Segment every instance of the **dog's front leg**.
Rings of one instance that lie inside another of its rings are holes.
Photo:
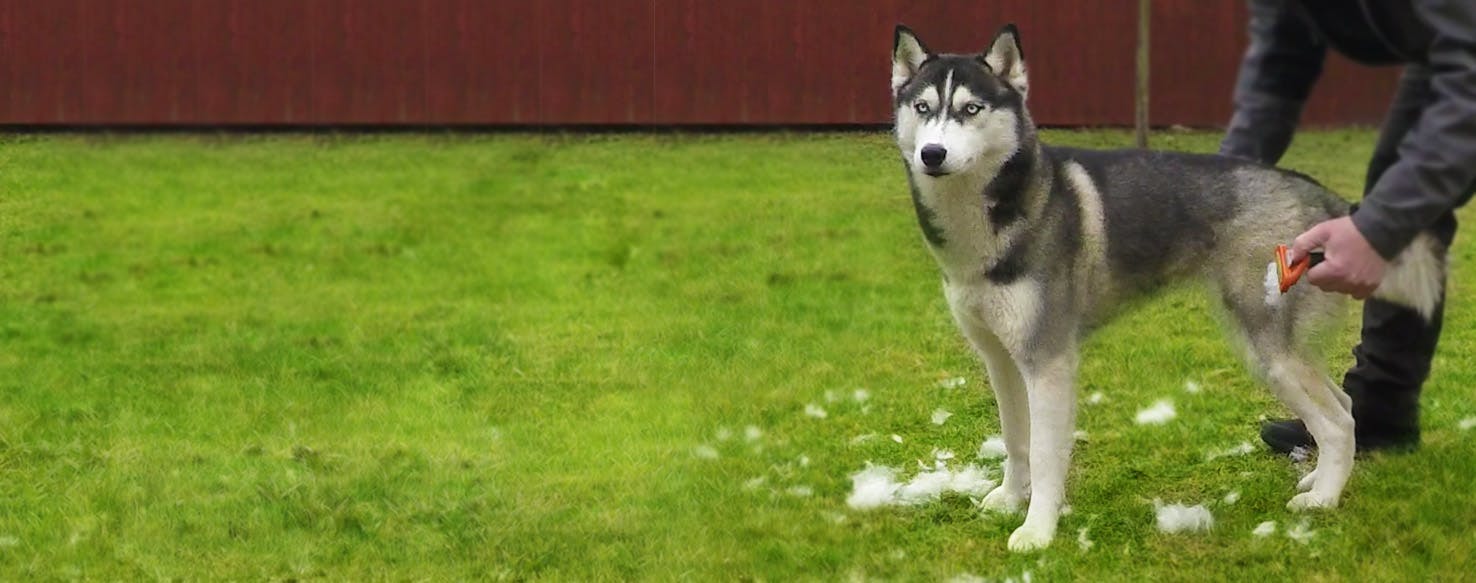
[[[1025,383],[1015,360],[993,333],[982,327],[966,328],[967,335],[986,366],[991,387],[995,394],[1006,453],[1001,484],[986,495],[981,504],[985,510],[1000,512],[1015,512],[1029,496],[1030,470],[1029,448],[1030,442],[1030,412]]]
[[[1049,545],[1055,533],[1065,492],[1065,486],[1071,455],[1075,417],[1074,385],[1077,367],[1077,357],[1074,347],[1022,364],[1028,395],[1030,419],[1030,455],[1031,497],[1024,523],[1010,536],[1009,549],[1018,552],[1035,550]]]

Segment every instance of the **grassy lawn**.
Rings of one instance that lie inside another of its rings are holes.
[[[11,137],[0,139],[0,579],[264,578],[786,580],[987,578],[1169,580],[1455,580],[1476,570],[1476,432],[1458,426],[1476,414],[1476,280],[1470,236],[1459,241],[1445,338],[1424,403],[1424,446],[1417,454],[1362,458],[1339,511],[1311,515],[1305,544],[1282,534],[1302,518],[1285,510],[1300,468],[1259,447],[1257,420],[1286,412],[1242,370],[1201,293],[1185,288],[1128,313],[1095,336],[1084,353],[1080,394],[1103,393],[1102,403],[1081,405],[1082,440],[1067,494],[1072,508],[1051,548],[1035,555],[1009,555],[1004,545],[1020,516],[981,516],[963,496],[911,508],[848,509],[849,476],[870,462],[914,471],[937,447],[968,460],[999,423],[981,371],[950,321],[886,134],[701,136]],[[1348,193],[1359,192],[1371,131],[1304,134],[1285,163]],[[1209,506],[1217,521],[1210,533],[1165,535],[1155,529],[1152,499]],[[1127,145],[1125,132],[1049,132],[1048,142],[1092,146]],[[1179,417],[1162,426],[1134,425],[1134,413],[1161,398],[1172,398]],[[1156,147],[1212,151],[1215,134],[1160,134]],[[1328,364],[1341,372],[1353,339],[1351,325],[1328,346]],[[1254,453],[1206,460],[1206,453],[1251,441]],[[1250,531],[1270,519],[1278,532],[1262,540]],[[955,414],[940,426],[930,419],[939,407]]]

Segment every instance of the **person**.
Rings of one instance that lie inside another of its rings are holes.
[[[1307,281],[1325,291],[1344,293],[1363,300],[1377,287],[1388,260],[1400,252],[1418,232],[1429,229],[1448,246],[1457,232],[1454,210],[1469,201],[1476,186],[1476,0],[1249,0],[1250,44],[1242,62],[1234,93],[1234,111],[1220,153],[1275,164],[1290,145],[1303,105],[1320,74],[1329,46],[1360,64],[1405,66],[1367,168],[1364,197],[1349,216],[1317,224],[1292,242],[1291,260],[1321,247],[1326,260],[1306,273]],[[1353,351],[1355,362],[1342,383],[1351,400],[1358,450],[1411,450],[1420,444],[1419,395],[1428,376],[1441,331],[1444,300],[1428,322],[1410,310],[1374,299],[1364,303],[1361,338]],[[1301,421],[1269,421],[1261,427],[1261,437],[1273,451],[1316,447]]]

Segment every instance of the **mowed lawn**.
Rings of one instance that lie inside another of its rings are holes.
[[[850,476],[870,463],[898,467],[905,478],[946,448],[966,464],[999,423],[980,368],[950,321],[887,134],[738,135],[248,136],[13,136],[0,138],[0,579],[152,579],[941,580],[968,575],[994,580],[1457,580],[1476,572],[1476,431],[1476,348],[1476,242],[1458,240],[1445,337],[1424,402],[1424,447],[1414,454],[1362,457],[1339,510],[1302,517],[1283,509],[1304,466],[1266,452],[1255,436],[1259,419],[1286,412],[1243,371],[1199,289],[1183,288],[1129,311],[1089,341],[1081,370],[1081,430],[1066,516],[1052,548],[1022,557],[1005,551],[1020,516],[982,515],[961,495],[910,508],[849,509]],[[1285,162],[1348,195],[1359,192],[1372,131],[1304,133]],[[1208,506],[1216,520],[1209,533],[1163,535],[1155,528],[1153,499]],[[1056,144],[1125,146],[1127,133],[1046,131]],[[1159,134],[1155,147],[1212,152],[1214,133]],[[1354,337],[1353,320],[1327,347],[1328,364],[1341,375]],[[1164,425],[1135,425],[1136,412],[1170,398],[1179,415]],[[1207,459],[1244,441],[1252,453]],[[1251,530],[1273,520],[1276,534],[1258,539]],[[1296,526],[1314,533],[1300,542],[1284,534]]]

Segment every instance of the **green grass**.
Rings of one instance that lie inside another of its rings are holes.
[[[1476,338],[1470,239],[1459,241],[1446,333],[1424,403],[1424,446],[1417,454],[1361,459],[1340,510],[1313,515],[1314,540],[1252,539],[1250,530],[1265,519],[1287,528],[1296,467],[1265,452],[1205,462],[1210,450],[1254,440],[1258,418],[1285,412],[1243,372],[1199,292],[1183,288],[1128,313],[1090,340],[1083,360],[1081,394],[1101,390],[1108,400],[1081,408],[1084,431],[1068,491],[1072,507],[1052,548],[1029,556],[1010,555],[1004,545],[1020,517],[980,516],[963,497],[910,509],[848,510],[849,475],[869,462],[912,468],[936,446],[968,454],[999,427],[978,366],[951,323],[887,135],[779,135],[721,136],[10,137],[0,140],[0,579],[304,578],[355,579],[944,579],[967,572],[992,579],[1257,580],[1457,580],[1476,568],[1476,432],[1456,428],[1476,412]],[[1346,193],[1359,191],[1371,131],[1304,134],[1286,162]],[[1211,505],[1218,523],[1208,534],[1168,536],[1155,531],[1149,498]],[[1136,427],[1132,414],[1161,397],[1173,397],[1181,415],[1165,427]],[[1124,132],[1051,132],[1050,142],[1092,146],[1125,145]],[[1208,152],[1216,135],[1160,134],[1154,146]],[[1349,327],[1328,351],[1331,367],[1346,367]],[[869,390],[868,407],[825,396]],[[1073,539],[1084,526],[1096,545],[1082,553]],[[941,427],[928,420],[938,406],[956,414]],[[963,390],[939,388],[940,378],[967,377]],[[826,420],[803,415],[809,402],[828,409]],[[1206,388],[1192,396],[1180,388],[1190,378]],[[717,449],[717,460],[694,455],[701,444]],[[1232,490],[1243,494],[1234,506],[1215,502]]]

